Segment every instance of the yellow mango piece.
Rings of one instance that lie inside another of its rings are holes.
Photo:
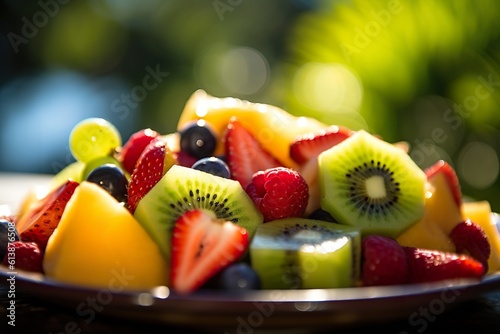
[[[406,246],[440,250],[442,251],[455,252],[455,247],[449,236],[454,227],[463,220],[461,208],[457,206],[445,177],[443,174],[438,174],[427,182],[424,217],[397,237],[397,241],[402,245]]]
[[[488,261],[489,273],[500,270],[500,233],[497,227],[496,222],[492,217],[491,207],[489,201],[477,201],[475,202],[467,202],[462,204],[462,214],[464,219],[468,218],[482,227],[486,234],[491,246],[491,254]]]
[[[287,167],[296,167],[297,165],[289,156],[289,147],[291,143],[298,135],[318,130],[328,126],[312,118],[295,116],[282,109],[272,105],[255,103],[230,97],[220,98],[212,96],[202,90],[198,90],[189,98],[179,119],[177,129],[181,130],[186,124],[193,121],[204,120],[209,124],[221,139],[231,117],[236,117],[271,154]],[[218,141],[217,153],[222,153],[222,140]]]
[[[168,267],[155,243],[125,207],[117,201],[98,185],[84,180],[75,190],[62,215],[60,222],[48,242],[43,262],[43,266],[46,276],[61,282],[96,288],[107,288],[113,291],[144,289],[166,284],[168,277]]]

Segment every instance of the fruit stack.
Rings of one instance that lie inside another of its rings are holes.
[[[410,157],[406,143],[390,143],[366,131],[325,124],[311,118],[294,116],[278,107],[230,98],[216,98],[199,89],[187,101],[175,132],[164,135],[152,129],[140,129],[124,142],[115,127],[104,119],[89,118],[75,125],[68,140],[75,161],[52,178],[44,196],[27,196],[16,216],[3,218],[0,231],[0,256],[6,266],[43,273],[48,279],[90,287],[112,287],[116,290],[149,288],[163,284],[180,295],[204,289],[244,290],[271,289],[336,288],[418,283],[463,278],[480,280],[488,273],[500,270],[500,236],[493,219],[488,201],[464,202],[455,170],[446,162],[440,160],[426,170],[420,169]]]

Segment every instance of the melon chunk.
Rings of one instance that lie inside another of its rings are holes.
[[[295,167],[298,165],[289,157],[289,146],[298,135],[315,131],[327,127],[327,125],[315,119],[308,117],[297,117],[276,106],[251,102],[230,97],[221,98],[212,96],[203,90],[197,90],[188,100],[178,122],[177,129],[180,130],[189,122],[201,119],[205,120],[214,130],[221,139],[231,117],[236,117],[269,152],[287,167]],[[222,141],[219,141],[216,154],[222,153]]]
[[[397,241],[404,246],[432,249],[448,252],[455,252],[455,247],[449,235],[453,228],[463,220],[461,210],[461,206],[458,206],[455,200],[451,189],[444,174],[440,173],[429,179],[426,185],[426,197],[424,206],[425,210],[424,217],[397,237]]]
[[[500,233],[497,225],[500,218],[492,214],[490,204],[488,201],[482,200],[484,201],[468,202],[463,203],[462,208],[462,214],[464,218],[468,218],[482,227],[490,243],[491,251],[490,257],[488,261],[489,272],[500,271]]]
[[[151,238],[126,208],[96,184],[85,181],[80,184],[67,204],[58,226],[50,238],[48,242],[43,262],[43,267],[47,277],[65,283],[97,288],[108,288],[114,291],[144,289],[166,284],[168,268],[158,248]]]

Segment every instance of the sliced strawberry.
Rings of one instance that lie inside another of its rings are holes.
[[[319,131],[298,136],[295,141],[294,140],[290,146],[290,157],[299,164],[304,164],[312,158],[317,157],[322,152],[338,144],[351,135],[353,131],[345,127],[334,125]]]
[[[410,275],[410,283],[419,283],[430,282],[449,279],[466,278],[481,278],[486,272],[484,265],[482,263],[468,255],[444,252],[435,250],[422,249],[411,247],[404,247],[408,262]]]
[[[37,243],[33,242],[21,241],[15,241],[10,243],[9,243],[6,254],[3,259],[3,264],[8,267],[12,271],[19,269],[42,273],[43,269],[42,262],[43,264],[43,253],[40,249]]]
[[[491,252],[491,246],[485,233],[481,226],[473,222],[469,218],[456,226],[450,233],[450,237],[456,248],[457,253],[470,255],[484,264],[487,270],[488,262]]]
[[[282,164],[264,148],[261,145],[255,138],[240,122],[233,118],[229,123],[223,139],[225,144],[225,152],[232,178],[240,182],[243,188],[246,188],[255,173],[261,171],[274,167],[282,166]]]
[[[128,207],[131,213],[134,213],[138,203],[161,178],[169,170],[172,165],[177,163],[176,159],[164,140],[160,138],[154,138],[143,151],[137,162],[135,169],[131,175],[128,188],[127,201]]]
[[[170,281],[172,290],[181,293],[189,293],[195,291],[210,278],[220,271],[239,259],[247,250],[249,242],[249,236],[246,229],[231,222],[217,219],[211,211],[201,210],[193,210],[187,212],[177,220],[173,230],[172,244]]]
[[[26,241],[35,242],[43,253],[45,249],[49,238],[58,225],[67,203],[72,196],[79,183],[69,179],[66,183],[51,191],[49,194],[29,208],[27,212],[21,216],[16,225],[20,237],[22,241]]]
[[[408,282],[409,278],[409,270],[405,252],[402,246],[395,240],[384,236],[374,235],[369,235],[362,239],[362,274],[361,279],[364,286],[374,286],[400,284],[404,284]]]
[[[149,128],[145,129],[142,129],[132,134],[125,144],[123,146],[120,152],[119,159],[126,171],[131,175],[139,158],[143,151],[151,141],[159,136],[159,133]]]
[[[431,180],[439,175],[443,175],[445,177],[457,206],[460,207],[462,203],[462,196],[460,184],[456,173],[452,166],[444,160],[440,160],[425,170],[426,175],[428,180]]]

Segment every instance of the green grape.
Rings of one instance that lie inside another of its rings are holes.
[[[78,123],[72,130],[70,134],[69,141],[70,150],[74,158],[78,161],[85,163],[100,157],[110,156],[115,149],[122,145],[122,139],[120,134],[116,127],[108,121],[104,119],[95,117],[96,118],[88,118]]]

